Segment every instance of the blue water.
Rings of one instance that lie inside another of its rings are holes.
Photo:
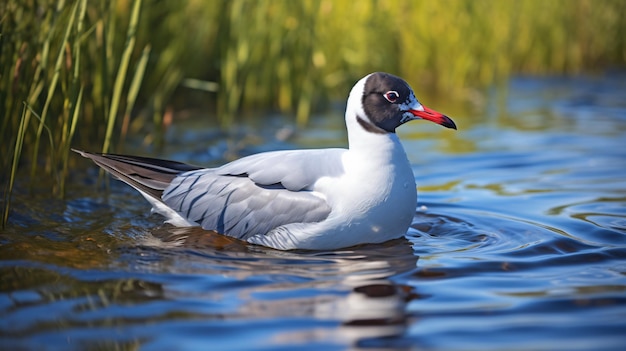
[[[626,77],[617,73],[594,77],[560,78],[517,78],[470,104],[424,103],[453,117],[460,129],[456,132],[418,121],[404,126],[399,132],[413,166],[420,195],[414,221],[406,239],[330,252],[282,252],[249,245],[195,229],[180,229],[162,225],[159,217],[150,215],[144,199],[119,182],[111,182],[109,191],[97,185],[97,169],[85,161],[72,175],[66,201],[49,198],[46,181],[36,184],[32,195],[18,186],[10,224],[0,235],[0,349],[290,350],[297,349],[324,350],[623,350],[626,342]],[[227,135],[189,121],[176,124],[168,133],[169,147],[160,156],[201,164],[212,165],[255,152],[287,148],[341,146],[345,141],[341,111],[316,118],[306,130],[294,130],[279,117],[244,123]]]

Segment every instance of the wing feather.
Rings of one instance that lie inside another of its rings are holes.
[[[198,223],[205,229],[214,230],[227,235],[243,239],[259,234],[265,234],[276,227],[291,223],[316,222],[324,220],[329,214],[331,209],[324,199],[310,191],[291,191],[279,185],[266,186],[253,182],[251,178],[239,175],[220,175],[214,168],[182,174],[173,180],[170,187],[165,190],[162,199],[169,207],[186,216],[188,220]]]
[[[165,212],[174,217],[182,216],[175,222],[187,225],[200,224],[204,229],[212,230],[244,240],[255,235],[263,235],[280,226],[293,223],[319,222],[327,218],[332,210],[323,197],[313,191],[313,185],[322,177],[340,176],[343,172],[341,157],[346,150],[342,149],[277,151],[245,157],[215,169],[205,169],[176,162],[140,157],[106,154],[106,155],[77,151],[120,179],[139,190],[156,207],[164,205]]]
[[[344,173],[341,158],[346,149],[325,149],[323,150],[286,150],[263,153],[250,156],[234,161],[216,169],[216,172],[222,175],[244,175],[250,178],[253,182],[263,185],[270,185],[279,183],[287,190],[296,191],[309,188],[319,179],[320,175],[329,176],[338,176]]]
[[[110,154],[101,154],[72,149],[72,150],[93,161],[105,170],[144,194],[148,195],[159,201],[163,191],[178,174],[195,170],[201,168],[195,166],[173,161],[150,158],[145,157]]]

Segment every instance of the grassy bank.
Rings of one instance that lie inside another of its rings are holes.
[[[514,73],[566,74],[601,70],[610,66],[624,66],[626,59],[626,2],[619,0],[561,0],[493,1],[489,0],[385,1],[194,0],[178,1],[136,0],[98,1],[7,0],[0,4],[0,161],[4,206],[7,210],[17,167],[29,167],[32,181],[43,176],[55,178],[55,194],[62,196],[70,145],[97,145],[103,151],[119,151],[128,133],[150,129],[155,143],[177,110],[190,107],[201,109],[226,128],[243,112],[276,110],[293,115],[300,124],[306,123],[312,110],[322,108],[330,100],[343,98],[354,81],[370,71],[384,70],[409,78],[418,91],[446,93],[463,99],[469,88],[485,87]]]

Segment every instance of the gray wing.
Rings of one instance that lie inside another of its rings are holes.
[[[341,158],[346,149],[334,149],[290,150],[268,152],[250,156],[231,162],[216,169],[217,173],[223,175],[245,175],[256,184],[269,185],[279,183],[286,189],[296,191],[309,188],[322,176],[339,176],[344,172]]]
[[[345,150],[340,149],[320,150],[277,151],[250,156],[233,162],[216,169],[204,169],[184,173],[173,179],[169,187],[164,191],[162,199],[167,205],[188,219],[201,225],[204,229],[217,231],[224,234],[242,239],[258,234],[265,234],[276,227],[291,223],[322,222],[332,210],[325,200],[311,191],[311,187],[321,176],[339,176],[343,170],[341,163],[341,156]]]

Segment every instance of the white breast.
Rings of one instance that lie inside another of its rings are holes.
[[[248,239],[249,242],[284,249],[300,248],[305,249],[333,249],[365,243],[377,243],[404,236],[411,222],[415,211],[417,197],[414,177],[405,153],[396,135],[392,134],[378,135],[369,133],[363,136],[370,141],[356,149],[351,149],[342,156],[345,173],[339,177],[322,177],[314,186],[314,191],[324,195],[332,210],[328,218],[322,222],[305,224],[299,223],[290,224],[274,229],[267,235],[259,235]]]

